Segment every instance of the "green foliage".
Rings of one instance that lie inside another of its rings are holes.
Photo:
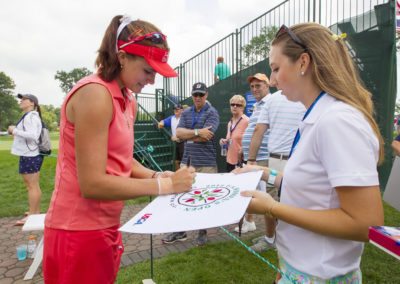
[[[248,44],[242,47],[242,51],[244,54],[244,58],[242,62],[242,68],[246,68],[253,65],[262,60],[263,60],[269,56],[269,54],[271,43],[275,36],[279,28],[275,26],[267,26],[260,29],[260,35],[253,37]]]
[[[58,127],[60,119],[60,108],[56,108],[52,105],[41,105],[41,107],[42,119],[50,131],[56,131]]]
[[[20,109],[19,109],[17,101],[15,97],[13,97],[13,92],[15,88],[15,84],[13,80],[3,72],[0,72],[0,131],[4,131],[7,130],[8,126],[17,123],[20,113]]]
[[[77,82],[82,78],[91,74],[93,73],[89,70],[87,68],[83,67],[84,68],[76,68],[69,72],[63,71],[57,71],[55,77],[55,79],[60,81],[60,86],[62,90],[66,95],[76,83]]]

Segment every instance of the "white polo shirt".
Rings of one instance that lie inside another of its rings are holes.
[[[335,187],[342,186],[374,186],[379,185],[377,169],[377,163],[379,156],[379,142],[368,122],[359,111],[327,94],[325,94],[316,104],[305,120],[300,123],[300,139],[293,153],[286,166],[282,187],[281,202],[292,206],[315,210],[325,210],[339,207],[339,201]],[[359,268],[360,261],[364,243],[325,236],[279,221],[277,229],[277,245],[279,253],[288,263],[298,270],[321,278],[326,279],[345,274]]]

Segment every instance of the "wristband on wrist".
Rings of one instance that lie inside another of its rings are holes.
[[[194,129],[194,132],[195,136],[199,136],[198,129]]]
[[[274,186],[276,177],[277,177],[277,173],[278,174],[276,170],[272,169],[269,170],[269,175],[267,183],[270,185]]]
[[[157,178],[158,190],[158,195],[161,195],[162,189],[160,178]]]
[[[157,179],[158,185],[158,195],[164,195],[174,193],[173,186],[171,178],[162,178],[158,177]]]
[[[256,159],[247,159],[248,162],[256,162]]]

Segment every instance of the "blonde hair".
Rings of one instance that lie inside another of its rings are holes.
[[[244,108],[246,105],[246,101],[244,97],[241,95],[237,94],[235,95],[234,95],[231,97],[229,102],[232,103],[234,101],[239,101],[243,106]]]
[[[384,141],[380,133],[379,127],[374,119],[374,106],[371,98],[372,94],[363,86],[357,70],[342,39],[335,39],[332,32],[327,28],[315,23],[306,23],[295,25],[289,28],[301,41],[306,47],[306,49],[295,43],[290,37],[288,33],[284,33],[273,40],[272,45],[280,45],[282,49],[282,53],[288,57],[294,62],[305,52],[310,55],[310,69],[312,78],[314,82],[318,87],[337,99],[346,103],[359,110],[365,117],[379,140],[380,147],[379,164],[383,163],[384,155]]]
[[[112,81],[118,76],[121,71],[116,51],[117,31],[123,16],[119,15],[113,18],[106,31],[99,49],[95,64],[98,69],[98,73],[101,78],[106,81]],[[128,42],[131,35],[135,37],[141,36],[153,32],[161,32],[156,26],[148,22],[141,20],[136,20],[129,23],[121,32],[118,39],[123,41]],[[148,40],[144,40],[137,43],[138,44],[149,46],[155,46],[163,49],[170,50],[166,41],[160,44],[155,44]],[[136,55],[128,55],[132,57]]]

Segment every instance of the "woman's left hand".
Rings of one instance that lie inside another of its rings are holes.
[[[250,191],[245,191],[241,192],[241,196],[248,197],[252,197],[252,198],[249,205],[247,209],[247,213],[254,214],[270,215],[271,211],[271,209],[277,202],[271,196],[271,195],[265,192],[254,190]]]

